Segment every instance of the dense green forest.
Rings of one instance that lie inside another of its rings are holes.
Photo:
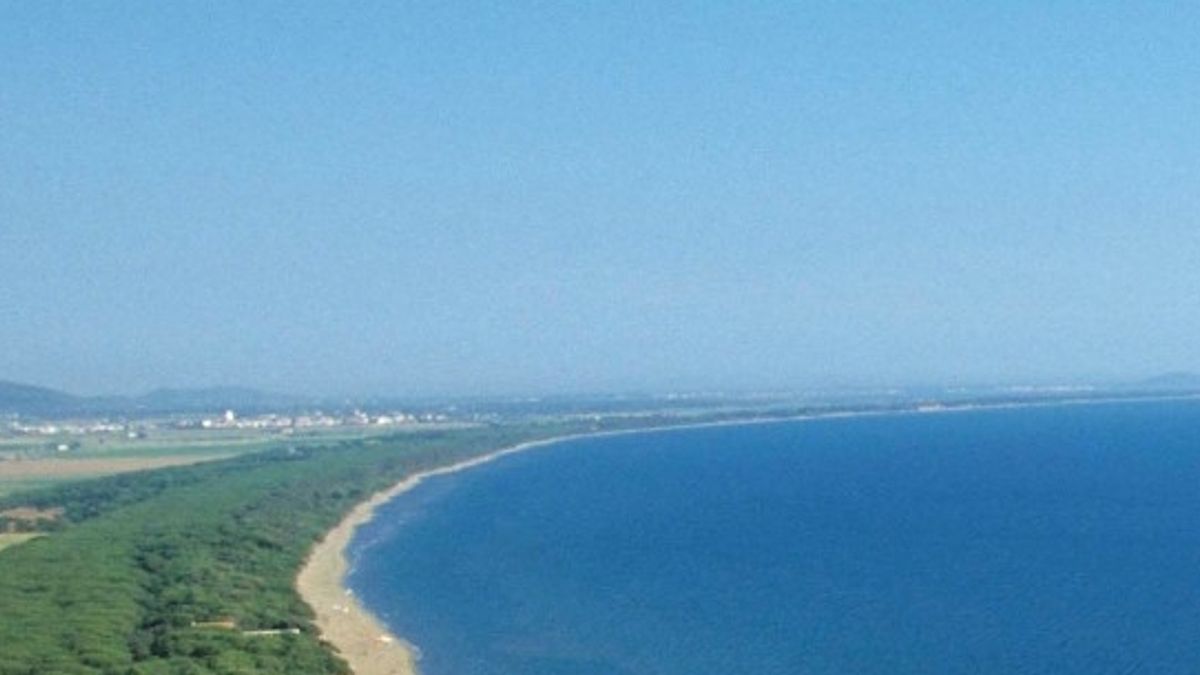
[[[52,534],[0,552],[0,675],[86,674],[347,673],[346,664],[316,636],[311,612],[293,588],[294,578],[312,544],[358,502],[411,473],[483,453],[525,439],[581,429],[557,425],[539,427],[497,427],[421,433],[338,443],[327,447],[277,450],[206,464],[121,475],[12,496],[0,501],[0,511],[17,506],[64,509],[59,520],[36,525]],[[299,634],[245,636],[241,630],[299,628]],[[208,622],[226,622],[237,629],[195,625]]]

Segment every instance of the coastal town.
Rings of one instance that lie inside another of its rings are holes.
[[[316,412],[292,415],[271,413],[242,416],[232,409],[228,409],[217,415],[180,416],[158,419],[113,420],[108,418],[69,420],[25,421],[18,417],[11,418],[3,428],[3,434],[11,436],[47,436],[101,434],[124,434],[131,439],[143,437],[149,432],[162,429],[191,430],[274,430],[284,434],[302,430],[325,429],[344,427],[387,427],[447,423],[451,418],[443,413],[414,413],[399,411],[371,414],[358,409],[342,414]]]

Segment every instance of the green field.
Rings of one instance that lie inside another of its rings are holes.
[[[131,438],[122,433],[57,434],[44,436],[20,436],[0,437],[0,459],[7,457],[38,458],[148,458],[185,455],[198,456],[258,451],[289,445],[302,446],[401,433],[395,429],[362,427],[335,427],[331,428],[317,428],[285,434],[278,430],[234,429],[180,429],[164,428],[147,431],[143,437]],[[70,450],[58,450],[59,445],[66,445]]]
[[[17,492],[34,490],[50,486],[62,482],[51,479],[8,479],[0,478],[0,499]]]
[[[61,435],[31,438],[27,436],[0,438],[0,498],[57,484],[123,472],[160,468],[168,464],[186,464],[241,454],[293,448],[299,449],[345,441],[421,432],[376,429],[372,428],[343,428],[316,429],[293,434],[284,434],[271,430],[187,430],[163,429],[150,432],[143,438],[130,439],[124,434]],[[69,450],[61,451],[57,449],[60,444],[70,446]]]

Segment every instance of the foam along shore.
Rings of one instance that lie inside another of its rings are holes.
[[[782,423],[824,419],[958,412],[1066,405],[1087,405],[1158,400],[1197,400],[1199,395],[1078,399],[1072,398],[1040,401],[967,404],[901,409],[824,412],[783,417],[737,419],[573,434],[526,442],[454,464],[414,474],[359,504],[313,548],[296,581],[298,592],[314,611],[317,627],[323,639],[334,645],[356,675],[416,675],[420,649],[391,634],[382,623],[362,606],[344,583],[350,566],[345,554],[357,528],[371,520],[378,507],[414,487],[426,478],[468,469],[514,453],[580,438],[622,435],[692,428]]]

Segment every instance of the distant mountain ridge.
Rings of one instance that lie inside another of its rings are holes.
[[[19,412],[23,410],[49,410],[77,405],[83,400],[79,397],[49,388],[7,381],[0,381],[0,412]]]
[[[243,387],[162,388],[137,396],[80,396],[46,387],[0,380],[0,414],[36,416],[53,416],[143,413],[204,412],[222,410],[228,408],[243,410],[285,409],[308,404],[312,402],[302,397],[274,393]]]

